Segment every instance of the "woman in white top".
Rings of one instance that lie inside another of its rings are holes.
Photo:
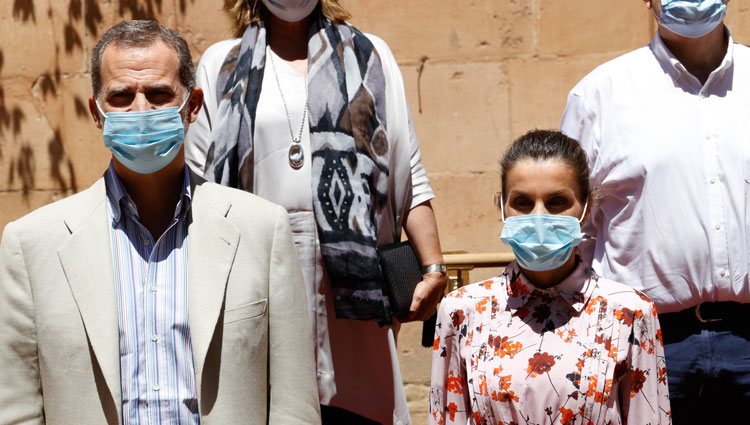
[[[319,393],[324,423],[410,423],[395,347],[398,321],[391,315],[378,266],[375,247],[399,240],[403,227],[426,270],[423,281],[418,284],[409,315],[399,321],[423,320],[431,315],[447,281],[431,201],[434,195],[421,164],[420,154],[406,102],[401,74],[392,53],[382,39],[364,34],[345,22],[350,15],[334,0],[238,0],[230,12],[235,20],[237,39],[222,41],[208,48],[199,63],[197,80],[206,95],[203,111],[188,133],[186,151],[189,164],[207,179],[252,192],[287,208],[306,280],[310,315],[315,339]]]

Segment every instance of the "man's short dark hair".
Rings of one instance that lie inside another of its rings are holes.
[[[174,49],[177,55],[179,64],[179,76],[182,86],[188,90],[192,90],[195,86],[195,70],[190,51],[186,41],[176,32],[160,25],[155,20],[126,20],[114,25],[104,33],[93,49],[91,64],[91,78],[94,97],[98,96],[101,89],[101,63],[104,52],[107,47],[128,48],[140,48],[149,47],[159,40]]]

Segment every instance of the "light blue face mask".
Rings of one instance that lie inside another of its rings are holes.
[[[726,2],[723,0],[661,0],[661,12],[658,18],[659,23],[671,31],[679,35],[692,38],[696,38],[704,36],[716,28],[723,20],[726,14]]]
[[[502,242],[511,247],[520,266],[524,269],[535,271],[547,271],[559,268],[570,258],[576,246],[580,244],[584,236],[581,231],[580,223],[585,216],[587,207],[586,202],[581,218],[563,215],[535,214],[514,216],[506,219],[504,214],[502,197],[500,202],[502,218],[504,225],[500,238]]]
[[[100,114],[104,117],[103,132],[104,145],[110,150],[115,158],[127,168],[137,173],[144,174],[150,174],[162,169],[172,162],[179,152],[180,148],[184,141],[185,133],[181,111],[187,102],[188,98],[181,105],[173,107],[152,110],[132,112],[113,112],[105,113],[98,102],[96,101]]]

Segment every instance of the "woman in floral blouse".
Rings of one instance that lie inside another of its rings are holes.
[[[513,143],[502,160],[502,190],[499,204],[505,223],[501,239],[513,249],[517,259],[500,276],[453,291],[440,305],[433,348],[432,381],[430,400],[430,424],[454,424],[531,425],[542,424],[613,424],[653,425],[670,423],[670,412],[662,341],[655,307],[650,299],[638,291],[596,275],[576,255],[576,246],[581,242],[580,222],[587,218],[586,209],[591,197],[586,157],[576,141],[559,132],[536,130],[522,136]]]

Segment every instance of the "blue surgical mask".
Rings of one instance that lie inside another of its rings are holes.
[[[516,260],[523,269],[534,271],[547,271],[559,268],[570,258],[576,246],[580,244],[584,236],[581,231],[580,223],[585,215],[588,204],[584,205],[583,213],[580,219],[573,216],[541,214],[521,215],[505,218],[501,199],[500,203],[504,225],[500,238],[502,242],[511,247],[515,255]]]
[[[172,162],[179,152],[180,148],[184,141],[185,133],[182,116],[180,114],[188,99],[186,98],[182,105],[173,107],[152,110],[132,112],[114,112],[104,113],[97,100],[97,107],[104,118],[103,131],[104,144],[118,161],[132,171],[142,174],[150,174],[162,169]]]
[[[723,20],[726,14],[726,2],[723,0],[661,0],[661,12],[658,18],[659,23],[672,32],[686,37],[695,38],[701,37],[707,34],[716,28]]]

